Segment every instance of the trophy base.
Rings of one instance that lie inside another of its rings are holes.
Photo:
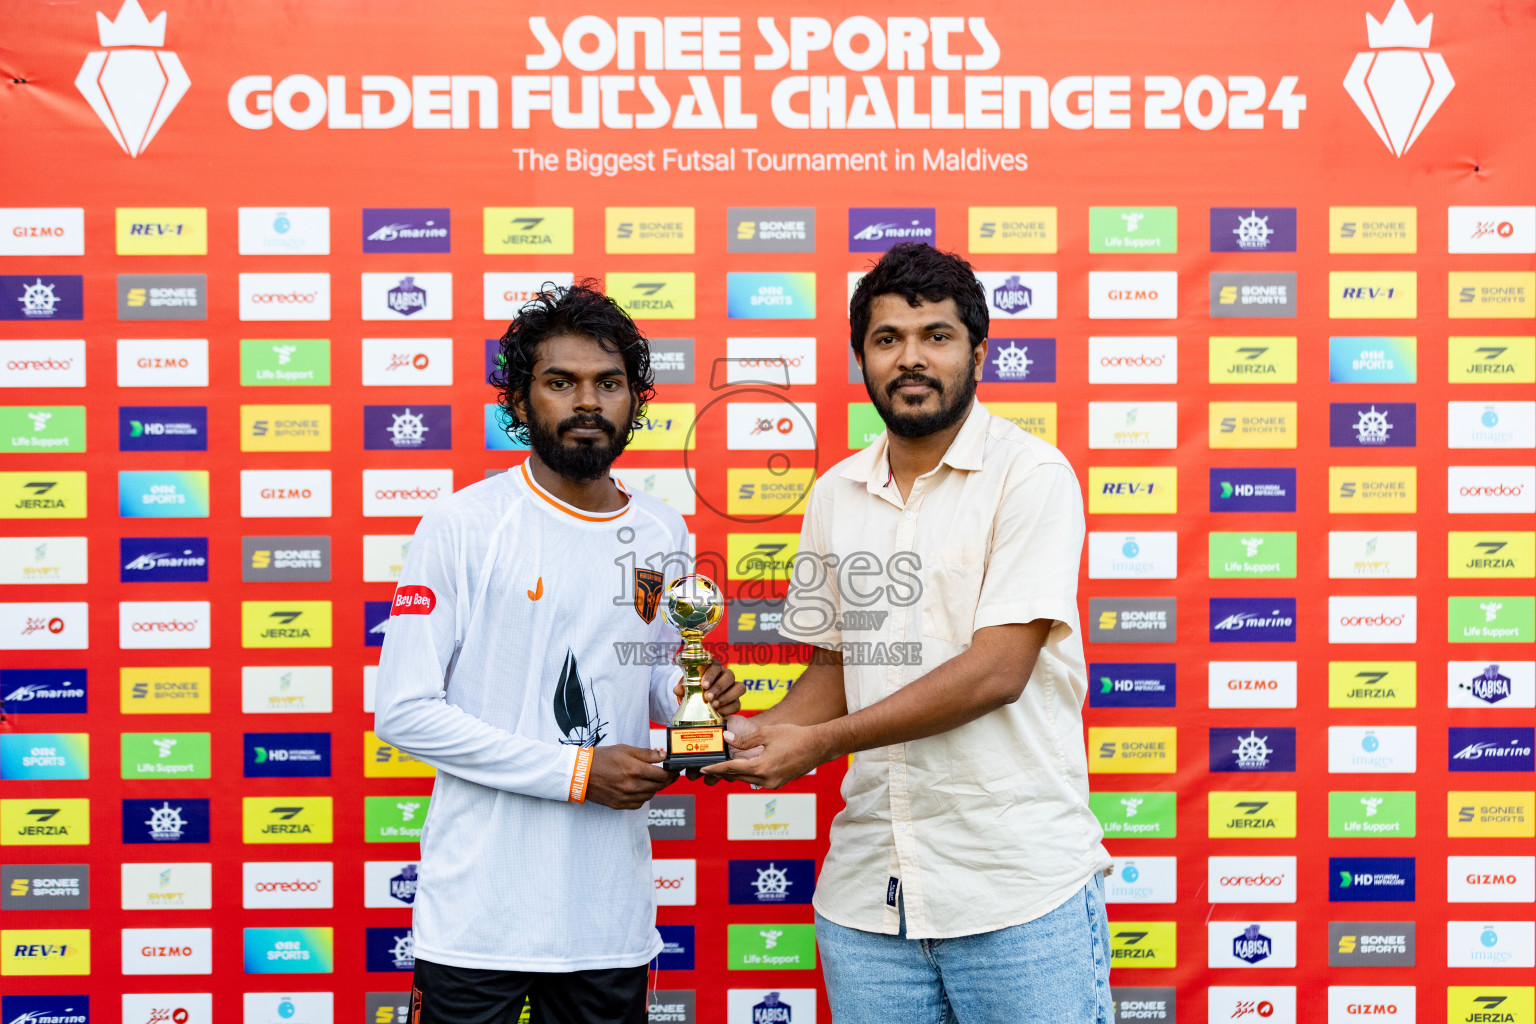
[[[680,772],[730,760],[724,738],[724,728],[722,724],[699,726],[669,726],[668,731],[667,757],[662,763],[663,770]]]

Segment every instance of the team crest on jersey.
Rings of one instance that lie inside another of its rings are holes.
[[[634,571],[635,583],[633,600],[635,609],[641,618],[647,623],[651,623],[656,615],[663,587],[663,575],[658,571],[636,567]]]

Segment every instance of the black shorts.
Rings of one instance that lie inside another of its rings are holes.
[[[517,1024],[525,998],[531,1005],[531,1024],[647,1024],[648,965],[626,968],[547,973],[487,970],[435,964],[417,957],[412,990],[410,1024]]]

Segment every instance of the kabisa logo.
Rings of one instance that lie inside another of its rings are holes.
[[[1274,953],[1272,939],[1260,931],[1261,925],[1248,925],[1240,934],[1232,940],[1232,956],[1249,964],[1255,965],[1270,957]]]
[[[1054,338],[991,338],[989,342],[988,354],[983,366],[983,383],[1050,383],[1056,380],[1056,343]]]
[[[1210,598],[1210,642],[1277,642],[1294,643],[1296,639],[1296,600],[1292,598]]]
[[[1450,728],[1448,736],[1449,770],[1455,772],[1536,772],[1536,727],[1476,727],[1471,728]]]
[[[363,211],[363,252],[368,253],[447,253],[451,251],[450,211],[445,208],[382,209],[366,207]]]
[[[418,865],[414,863],[408,863],[403,866],[399,872],[388,879],[388,890],[391,897],[408,905],[413,905],[417,890],[418,878]]]
[[[1003,283],[992,290],[991,297],[992,305],[1003,313],[1012,314],[1021,313],[1031,308],[1033,301],[1033,290],[1022,283],[1020,275],[1010,275]]]
[[[1500,673],[1498,664],[1488,664],[1473,678],[1454,684],[1458,689],[1469,694],[1487,706],[1496,705],[1510,696],[1512,692],[1512,681],[1510,677]]]
[[[413,276],[404,276],[396,286],[387,292],[387,304],[390,309],[404,316],[410,316],[426,308],[427,298],[426,290],[416,285]]]
[[[33,711],[50,714],[67,713],[85,713],[88,707],[87,696],[87,671],[83,669],[51,669],[0,669],[0,703],[12,711]]]
[[[1395,0],[1386,18],[1381,22],[1368,12],[1366,17],[1369,52],[1358,52],[1342,84],[1383,143],[1399,158],[1409,149],[1456,85],[1441,54],[1429,51],[1433,13],[1416,23],[1404,0]]]
[[[934,208],[849,208],[849,252],[883,252],[899,243],[912,241],[934,243],[936,235]]]
[[[122,804],[122,840],[124,844],[208,843],[210,839],[210,800],[205,798],[175,799],[123,799]]]
[[[102,12],[95,12],[100,43],[109,50],[89,52],[74,83],[122,149],[135,158],[143,152],[190,87],[190,80],[175,52],[163,50],[167,16],[163,10],[151,23],[136,0],[125,0],[113,21]]]

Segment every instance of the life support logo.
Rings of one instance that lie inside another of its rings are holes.
[[[418,585],[409,585],[396,588],[391,610],[391,616],[405,614],[428,615],[434,610],[436,602],[435,594],[430,588]]]

